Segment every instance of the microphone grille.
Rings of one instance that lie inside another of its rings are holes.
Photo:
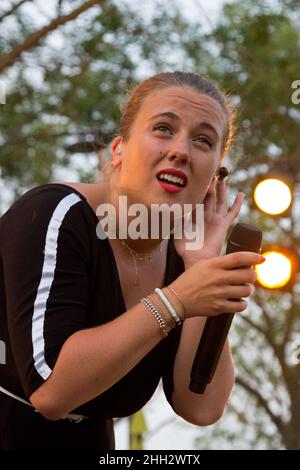
[[[233,227],[229,236],[228,242],[229,242],[240,247],[239,251],[244,251],[242,247],[245,247],[245,251],[259,252],[261,247],[262,241],[262,231],[255,226],[243,223],[238,223]]]

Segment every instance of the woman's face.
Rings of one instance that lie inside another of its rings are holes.
[[[218,102],[205,94],[201,94],[190,87],[171,87],[155,91],[145,98],[132,126],[129,139],[125,142],[119,137],[114,140],[112,148],[114,161],[116,168],[114,175],[117,188],[120,195],[127,195],[129,203],[138,202],[146,205],[166,203],[193,204],[202,202],[219,164],[222,148],[222,141],[227,121],[224,113]],[[117,155],[117,146],[121,142],[121,156]]]

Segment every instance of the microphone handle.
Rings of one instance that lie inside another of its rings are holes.
[[[224,313],[217,316],[209,317],[207,318],[194,360],[191,371],[189,389],[193,392],[199,394],[204,393],[207,384],[210,383],[214,374],[221,354],[235,313]],[[226,254],[241,251],[246,251],[259,252],[259,246],[255,249],[252,247],[239,245],[229,240],[227,245]]]
[[[208,317],[206,321],[198,348],[196,353],[191,371],[191,379],[189,388],[192,392],[200,394],[204,393],[207,384],[210,383],[213,377],[220,357],[235,313],[223,313],[216,317]]]

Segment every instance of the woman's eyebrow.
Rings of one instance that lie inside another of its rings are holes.
[[[163,112],[155,115],[148,119],[149,121],[154,119],[158,117],[168,117],[172,119],[174,119],[180,121],[180,119],[178,115],[176,113],[172,112]]]
[[[219,139],[219,135],[214,126],[208,122],[204,121],[199,123],[196,125],[196,129],[203,130],[207,130],[212,132],[217,140]]]
[[[210,122],[202,121],[204,122],[199,122],[195,127],[195,129],[203,130],[207,130],[211,131],[215,135],[216,139],[220,139],[218,133],[212,124],[208,123]],[[175,120],[180,121],[180,117],[175,113],[170,111],[165,112],[159,113],[155,115],[148,119],[149,121],[159,117],[168,117]]]

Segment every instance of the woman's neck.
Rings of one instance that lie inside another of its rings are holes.
[[[112,214],[115,221],[115,237],[113,238],[123,239],[128,247],[138,254],[141,255],[154,252],[167,243],[166,235],[163,237],[159,228],[155,226],[156,230],[155,231],[151,225],[152,219],[149,207],[145,207],[145,212],[143,215],[139,210],[133,215],[129,215],[129,209],[133,204],[137,204],[138,201],[131,201],[129,197],[120,194],[116,189],[111,186],[107,199],[110,202],[112,210]]]

